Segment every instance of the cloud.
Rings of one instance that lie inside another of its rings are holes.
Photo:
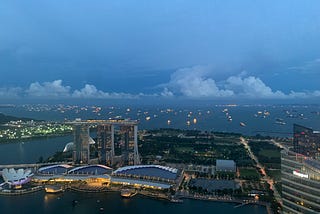
[[[31,83],[29,87],[26,91],[27,95],[33,97],[69,97],[71,88],[70,86],[63,86],[62,84],[62,80],[56,80],[52,82],[47,82],[41,83],[37,82]]]
[[[164,90],[160,93],[161,96],[166,97],[173,97],[174,96],[173,92],[172,92],[167,88],[165,86]]]
[[[272,89],[268,86],[259,78],[252,76],[246,77],[234,76],[230,76],[226,81],[225,87],[240,96],[251,98],[286,98],[286,96],[283,92],[279,91],[272,91]]]
[[[161,84],[164,89],[161,95],[166,96],[169,92],[171,96],[183,96],[189,98],[233,98],[256,99],[284,99],[307,98],[320,97],[320,91],[316,91],[298,92],[292,91],[288,94],[278,90],[274,90],[263,82],[259,77],[249,76],[247,72],[243,71],[238,75],[231,76],[221,81],[217,82],[213,79],[212,74],[213,73],[211,68],[203,66],[195,66],[193,67],[180,69],[173,73],[170,80],[167,84]]]
[[[119,99],[124,98],[129,99],[136,98],[139,96],[123,93],[108,93],[97,89],[94,85],[87,84],[80,90],[75,90],[72,95],[72,97],[77,98],[87,98],[106,99],[111,99],[109,98],[115,99]]]
[[[7,87],[3,87],[1,88],[0,89],[0,98],[18,98],[20,95],[22,91],[23,90],[19,87],[13,87],[9,88]]]
[[[219,90],[214,79],[207,77],[207,75],[210,69],[209,67],[199,66],[195,66],[195,67],[179,69],[171,75],[170,81],[167,85],[177,91],[182,95],[188,97],[228,97],[233,95],[233,91],[220,89]]]
[[[305,99],[320,98],[320,90],[310,91],[292,91],[287,94],[278,90],[274,90],[263,82],[259,77],[252,76],[248,76],[247,72],[242,72],[238,75],[231,76],[222,81],[216,82],[213,78],[211,68],[203,66],[194,66],[194,67],[179,69],[172,74],[169,82],[158,86],[163,89],[158,93],[141,93],[137,94],[110,92],[106,92],[98,89],[95,85],[89,84],[85,84],[83,88],[79,89],[72,89],[70,86],[64,85],[62,80],[55,80],[51,82],[34,82],[26,89],[18,87],[4,87],[0,88],[0,98],[66,98],[101,99],[133,99],[159,97],[166,98],[170,98],[174,97],[185,98],[216,99],[224,98],[259,99]]]
[[[316,91],[299,92],[291,91],[288,96],[291,98],[303,99],[312,98],[319,98],[320,96],[320,90],[316,90]]]
[[[55,81],[41,83],[37,82],[31,83],[29,87],[25,92],[26,97],[30,97],[53,98],[51,97],[60,98],[80,98],[93,99],[91,98],[98,99],[119,99],[123,98],[127,99],[131,99],[139,97],[139,95],[135,95],[124,93],[116,93],[114,92],[110,93],[99,90],[93,85],[87,84],[81,89],[72,91],[71,86],[65,86],[62,84],[62,80],[53,80]]]
[[[302,65],[298,66],[289,67],[288,70],[296,71],[303,74],[315,74],[319,73],[320,69],[320,58],[318,58],[313,60],[304,62]]]

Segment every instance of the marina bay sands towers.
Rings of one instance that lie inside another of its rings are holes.
[[[75,148],[73,154],[73,161],[78,164],[87,163],[89,162],[90,156],[90,151],[89,138],[90,140],[89,131],[89,125],[85,123],[74,123],[73,127],[74,139],[74,144]]]
[[[74,141],[75,147],[73,154],[73,162],[80,164],[85,164],[89,163],[90,157],[90,149],[89,151],[90,144],[89,127],[97,127],[97,145],[98,157],[99,163],[110,166],[117,165],[136,165],[140,164],[140,160],[138,151],[137,136],[138,128],[137,121],[127,120],[98,120],[83,121],[77,120],[73,122],[72,121],[74,133]]]

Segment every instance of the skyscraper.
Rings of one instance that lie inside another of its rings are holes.
[[[294,136],[293,137],[293,144],[294,148],[293,151],[299,154],[302,154],[306,156],[311,157],[315,159],[320,159],[320,133],[319,131],[315,131],[310,128],[305,127],[300,125],[294,124],[293,127]]]
[[[309,158],[303,155],[289,151],[282,151],[281,158],[281,173],[282,189],[283,211],[285,213],[320,213],[320,162],[311,158]]]
[[[320,136],[319,132],[314,131],[311,129],[300,125],[294,124],[293,128],[294,132],[293,141],[294,146],[293,151],[287,150],[283,150],[281,153],[281,173],[282,189],[283,211],[285,213],[320,213],[320,167],[319,154]]]
[[[97,126],[97,139],[98,157],[100,164],[111,166],[116,165],[116,164],[121,166],[128,165],[136,165],[140,164],[140,159],[138,151],[138,147],[137,136],[138,128],[137,121],[129,120],[94,120],[82,121],[79,119],[73,122],[69,122],[73,125],[74,141],[75,147],[73,155],[73,159],[74,163],[81,164],[88,164],[90,160],[90,142],[93,143],[95,142],[90,138],[89,133],[89,126]]]
[[[115,149],[114,146],[114,125],[112,124],[101,124],[97,126],[97,138],[99,157],[99,162],[102,164],[110,166],[114,164]]]
[[[122,144],[122,152],[124,165],[135,165],[140,164],[140,159],[138,154],[137,135],[137,131],[138,129],[136,124],[130,124],[128,125],[121,125],[120,128],[120,132]]]
[[[89,162],[90,155],[89,144],[89,125],[85,123],[74,123],[73,125],[74,139],[75,149],[73,153],[73,162],[77,164],[88,164]]]

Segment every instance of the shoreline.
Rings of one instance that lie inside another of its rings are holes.
[[[155,200],[163,200],[167,201],[171,203],[184,203],[184,199],[204,201],[221,203],[233,203],[235,208],[248,205],[256,205],[265,207],[268,214],[271,214],[270,204],[266,202],[249,200],[243,199],[229,198],[231,199],[214,197],[198,196],[191,196],[193,195],[185,196],[179,196],[175,198],[170,197],[165,195],[161,195],[153,193],[146,191],[137,191],[137,195],[144,197],[151,198]],[[4,189],[0,190],[0,196],[16,196],[38,192],[44,190],[44,186],[36,186],[28,189],[18,190],[8,190]],[[63,190],[66,191],[82,193],[114,193],[116,192],[120,194],[120,189],[106,189],[102,190],[86,189],[80,189],[72,187],[67,187]],[[48,194],[53,194],[51,193],[45,193]],[[132,197],[128,198],[129,199]]]
[[[39,136],[35,136],[27,138],[23,138],[15,139],[4,140],[0,139],[0,145],[4,144],[21,143],[26,143],[34,140],[49,139],[54,138],[63,137],[67,136],[72,135],[72,132],[67,132],[69,133],[61,134],[53,135]]]

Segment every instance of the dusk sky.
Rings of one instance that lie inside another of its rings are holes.
[[[70,0],[66,1],[32,0],[25,1],[1,0],[0,7],[0,98],[131,98],[142,99],[146,97],[201,99],[223,99],[227,98],[292,100],[303,99],[320,99],[320,0],[268,0],[264,1],[242,0],[206,0],[196,1],[180,0],[142,1],[119,0],[115,1],[91,0]]]

